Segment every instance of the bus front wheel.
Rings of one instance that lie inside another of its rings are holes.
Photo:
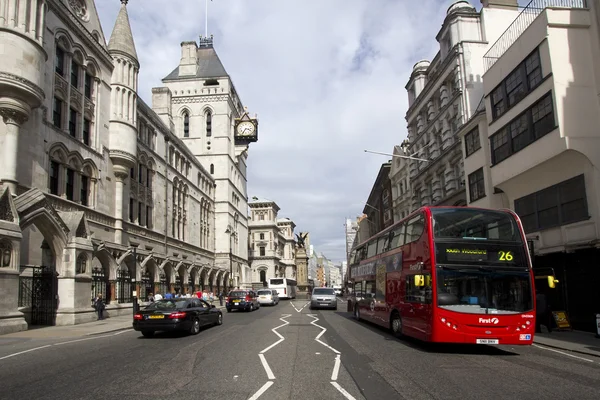
[[[391,315],[390,320],[390,328],[393,334],[397,337],[402,337],[402,321],[400,316],[398,312],[394,311]]]

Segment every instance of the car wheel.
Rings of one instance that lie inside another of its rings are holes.
[[[154,331],[143,331],[141,332],[143,336],[149,338],[154,336]]]
[[[361,317],[360,316],[360,312],[357,304],[355,304],[354,313],[355,319],[359,321],[360,321]]]
[[[222,313],[218,313],[216,325],[222,325],[223,321],[223,317]]]
[[[254,306],[255,305],[251,304],[250,303],[249,312],[253,312],[254,310]]]
[[[402,321],[400,316],[398,312],[394,311],[391,316],[390,319],[390,328],[395,337],[401,337],[403,336],[402,331]]]
[[[198,319],[196,318],[194,318],[192,322],[192,326],[190,329],[190,334],[195,335],[199,333],[200,329],[200,324]]]

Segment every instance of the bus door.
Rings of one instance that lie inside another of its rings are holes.
[[[362,298],[358,303],[361,317],[371,320],[373,319],[376,298],[375,297],[376,293],[375,280],[370,278],[367,280],[363,281],[362,294]]]
[[[432,314],[432,298],[431,273],[422,273],[415,275],[406,275],[405,312],[402,314],[404,327],[410,330],[419,338],[423,340],[428,340],[431,332]]]

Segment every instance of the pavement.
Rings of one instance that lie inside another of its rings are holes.
[[[148,340],[130,329],[100,333],[101,326],[80,331],[80,337],[60,338],[55,334],[37,337],[6,335],[0,337],[0,377],[3,398],[68,399],[135,399],[146,400],[170,398],[219,400],[296,399],[337,399],[341,400],[382,399],[532,399],[562,398],[597,399],[600,391],[600,358],[538,344],[531,346],[495,346],[432,345],[408,339],[398,340],[386,330],[368,323],[355,321],[341,299],[337,310],[310,310],[306,300],[296,299],[254,311],[225,313],[223,325],[207,328],[195,336],[183,334],[158,334]],[[579,332],[555,332],[538,337],[566,343]],[[118,323],[116,316],[111,322],[116,330]]]

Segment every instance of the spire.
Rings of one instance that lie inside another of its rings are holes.
[[[109,41],[108,48],[109,51],[117,51],[128,55],[132,57],[138,62],[137,54],[134,42],[126,6],[129,0],[121,0],[121,7],[118,15]]]

